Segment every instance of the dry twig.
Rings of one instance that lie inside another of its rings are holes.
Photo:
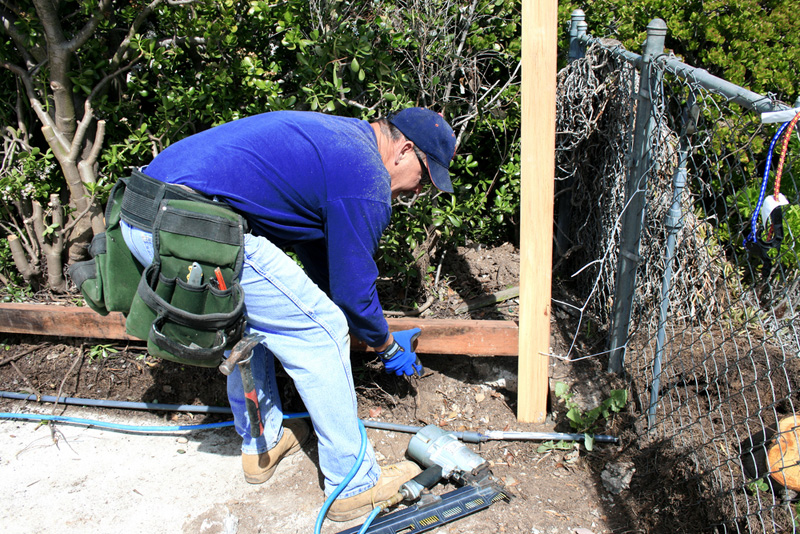
[[[45,346],[47,343],[41,343],[20,353],[6,358],[0,362],[0,366],[13,362]]]

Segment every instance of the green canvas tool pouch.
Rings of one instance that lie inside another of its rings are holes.
[[[111,191],[105,212],[106,232],[95,235],[89,248],[90,260],[73,264],[68,271],[69,276],[80,290],[88,306],[103,316],[115,311],[127,314],[137,290],[139,280],[144,270],[129,250],[123,239],[120,226],[122,198],[126,189],[127,179],[120,179]]]
[[[243,292],[238,281],[243,262],[244,219],[224,204],[207,201],[173,199],[160,201],[153,225],[154,262],[143,272],[126,323],[126,329],[129,334],[148,341],[148,350],[152,355],[183,364],[207,367],[217,366],[222,360],[224,350],[231,348],[241,337],[244,325],[244,305]],[[202,274],[192,270],[193,266],[202,270]]]

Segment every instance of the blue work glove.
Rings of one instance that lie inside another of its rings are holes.
[[[411,376],[415,374],[421,375],[424,369],[419,359],[414,351],[414,343],[421,333],[420,327],[408,330],[400,331],[392,333],[393,341],[386,350],[377,353],[383,362],[387,373],[394,373],[398,376],[406,375]]]

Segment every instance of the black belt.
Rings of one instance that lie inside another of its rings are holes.
[[[121,218],[127,223],[140,229],[152,232],[153,224],[158,208],[162,200],[171,200],[175,199],[210,202],[210,198],[185,186],[166,183],[155,179],[137,170],[134,170],[126,185],[121,207]]]

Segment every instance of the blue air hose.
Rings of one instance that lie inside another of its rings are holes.
[[[62,416],[0,412],[0,419],[16,419],[63,422],[131,432],[157,433],[207,429],[234,426],[234,421],[206,424],[171,426],[145,426],[127,425]],[[91,399],[44,397],[37,398],[33,396],[0,391],[0,397],[28,400],[90,405],[113,408],[156,409],[171,411],[185,411],[230,413],[230,408],[184,405],[175,405],[148,403],[137,403],[122,401],[95,401]],[[372,428],[414,433],[422,427],[418,427],[359,420],[359,428],[361,436],[361,446],[355,462],[349,473],[326,500],[317,518],[315,526],[315,534],[320,534],[323,520],[331,504],[353,478],[360,467],[366,452],[367,439],[365,423]],[[466,441],[477,443],[491,439],[553,439],[576,440],[584,438],[582,434],[503,432],[490,432],[486,434],[475,432],[465,432],[457,437]],[[365,533],[382,509],[379,505],[374,508],[361,528],[359,534]],[[284,419],[303,418],[311,417],[307,411],[282,415]],[[619,439],[609,436],[595,436],[600,441],[616,443]]]
[[[0,412],[0,418],[42,421],[53,421],[65,423],[79,424],[130,432],[141,432],[152,433],[207,429],[234,426],[234,421],[205,424],[169,426],[143,426],[119,424],[86,419],[53,415],[27,414],[18,413]],[[321,533],[321,526],[328,509],[332,503],[354,477],[360,467],[366,452],[367,436],[363,423],[359,419],[359,428],[361,436],[361,446],[355,462],[350,471],[325,502],[316,520],[315,529],[316,534]],[[308,411],[289,414],[284,414],[283,418],[288,419],[309,417]],[[365,526],[368,526],[381,510],[378,506],[373,512]]]
[[[164,404],[141,402],[103,400],[67,397],[41,396],[4,391],[0,391],[0,398],[5,398],[45,402],[57,402],[61,404],[92,406],[123,409],[178,411],[202,413],[232,414],[230,407]],[[459,439],[468,443],[481,443],[490,440],[551,440],[580,441],[585,438],[584,434],[547,432],[518,432],[488,431],[484,433],[475,431],[452,432]],[[368,428],[409,433],[416,433],[423,427],[367,420],[361,421]],[[594,435],[597,443],[619,443],[619,438],[605,435]],[[299,417],[310,417],[306,411],[293,414],[284,414],[284,419]],[[173,430],[177,427],[163,427],[165,432]]]
[[[366,446],[368,441],[366,431],[363,423],[359,419],[359,428],[361,436],[361,444],[359,452],[354,465],[342,481],[326,500],[317,518],[315,525],[315,534],[320,534],[322,523],[329,508],[333,502],[344,489],[348,483],[352,480],[360,467],[366,452]]]
[[[376,506],[372,511],[362,526],[359,530],[357,534],[362,534],[366,533],[368,529],[371,525],[374,520],[377,516],[382,510],[381,506]]]
[[[157,433],[207,429],[233,426],[233,421],[193,425],[151,426],[126,425],[86,419],[52,415],[29,414],[0,412],[0,418],[45,421],[53,421],[67,423],[77,424],[130,432]]]
[[[230,407],[212,406],[182,405],[144,402],[118,401],[106,399],[94,399],[74,397],[38,396],[31,394],[0,391],[0,398],[6,398],[20,400],[46,402],[107,408],[116,408],[155,411],[170,411],[200,413],[232,414]]]

